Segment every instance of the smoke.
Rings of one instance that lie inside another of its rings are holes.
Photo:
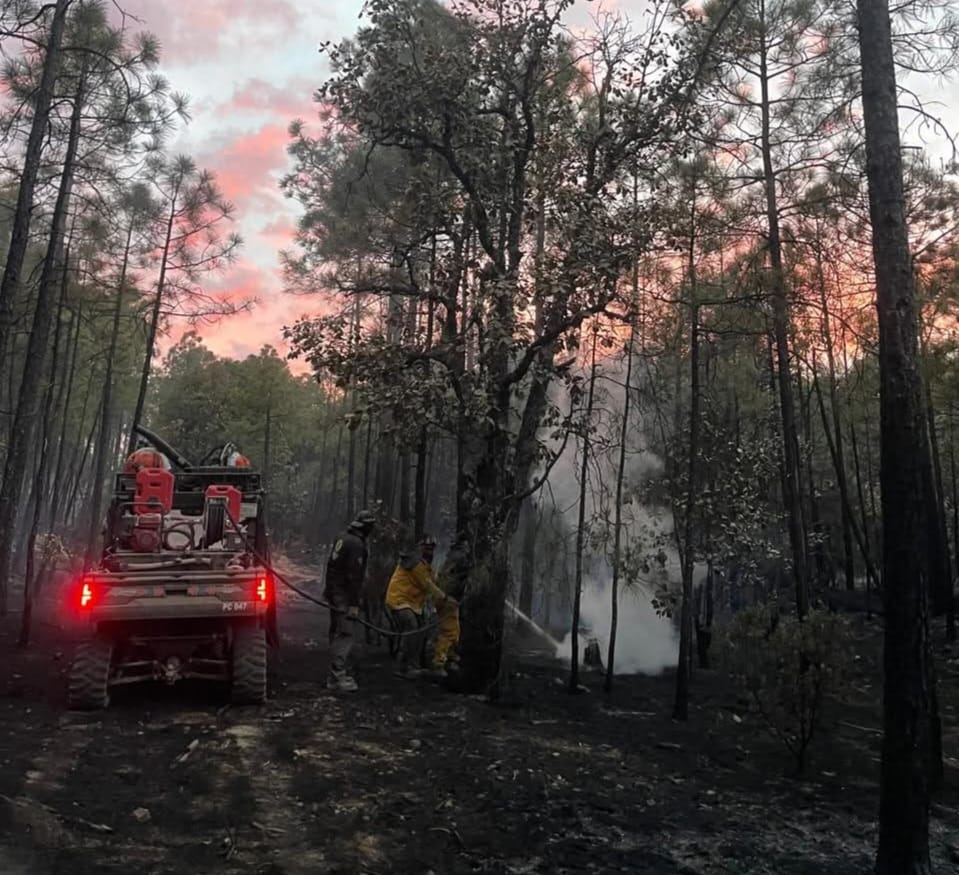
[[[648,592],[642,588],[619,592],[617,634],[614,668],[616,674],[657,674],[677,663],[678,639],[671,623],[657,615]],[[608,653],[612,613],[611,585],[593,580],[584,583],[581,607],[580,653],[593,637],[598,640],[605,666]],[[567,663],[571,660],[572,636],[569,632],[557,650],[557,656]]]
[[[614,669],[617,674],[656,674],[677,662],[678,638],[672,621],[657,614],[652,602],[655,589],[680,585],[680,562],[672,540],[673,520],[668,510],[643,501],[649,479],[661,473],[664,463],[647,445],[644,417],[633,394],[627,435],[622,515],[621,567]],[[587,532],[581,605],[580,653],[591,638],[598,640],[606,664],[612,615],[612,541],[616,481],[619,465],[619,439],[624,405],[625,361],[621,359],[605,359],[597,385],[594,421],[596,429],[587,478],[586,507]],[[570,439],[550,472],[539,501],[557,510],[569,546],[567,564],[574,562],[580,497],[581,441]],[[569,399],[564,387],[555,388],[552,401],[562,410],[569,410]],[[556,655],[568,662],[571,657],[571,632],[566,633]],[[565,577],[572,582],[573,570],[569,567]],[[565,617],[567,630],[571,625],[571,616]]]

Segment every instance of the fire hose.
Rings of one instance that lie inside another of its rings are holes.
[[[307,592],[289,581],[263,556],[255,549],[227,506],[225,510],[226,515],[235,530],[243,540],[247,549],[261,565],[267,569],[274,579],[305,600],[334,612],[341,612],[326,601]],[[438,623],[434,620],[420,628],[404,632],[384,629],[360,616],[351,618],[357,623],[372,631],[389,638],[404,638],[416,635],[420,635],[437,627]]]

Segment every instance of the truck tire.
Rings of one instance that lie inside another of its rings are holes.
[[[261,704],[266,700],[267,682],[267,646],[265,630],[254,626],[238,626],[234,631],[232,650],[232,672],[231,703],[236,704]]]
[[[76,650],[70,672],[68,684],[68,704],[71,709],[80,710],[94,710],[106,708],[109,704],[109,679],[114,647],[111,641],[100,637],[80,643]]]

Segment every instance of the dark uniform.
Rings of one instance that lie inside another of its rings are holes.
[[[324,598],[330,606],[331,612],[329,637],[331,662],[328,687],[347,690],[356,689],[356,685],[348,670],[348,662],[353,643],[354,619],[348,613],[359,608],[368,559],[368,550],[366,540],[373,526],[372,514],[362,511],[350,525],[346,533],[336,539],[327,564]]]

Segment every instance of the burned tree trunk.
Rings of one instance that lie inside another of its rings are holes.
[[[929,642],[927,592],[923,577],[925,534],[923,467],[927,440],[917,336],[916,298],[907,227],[890,16],[887,0],[857,0],[861,54],[866,152],[880,339],[881,480],[882,493],[885,630],[884,659],[884,729],[881,762],[879,846],[876,867],[877,875],[926,875],[932,871],[929,848],[930,765],[934,677]]]
[[[580,690],[579,673],[579,644],[581,609],[583,586],[583,562],[586,538],[586,510],[588,486],[588,470],[591,447],[590,432],[591,434],[597,367],[598,328],[594,325],[590,374],[586,408],[583,419],[582,454],[580,469],[580,493],[576,540],[575,573],[571,634],[571,664],[568,685],[569,692],[574,693]]]

